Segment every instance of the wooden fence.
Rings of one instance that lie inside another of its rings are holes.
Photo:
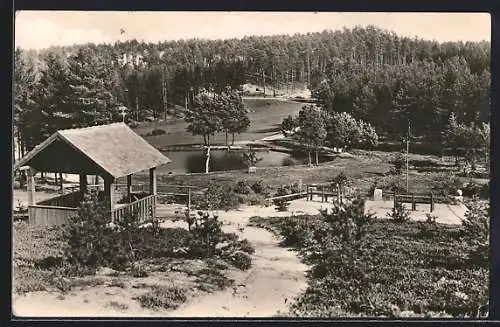
[[[397,194],[397,192],[393,192],[393,198],[394,208],[399,203],[411,203],[411,210],[416,211],[416,204],[430,204],[430,212],[434,211],[436,203],[446,203],[450,201],[450,199],[443,197],[438,197],[431,193],[429,195],[417,194]]]
[[[126,213],[138,213],[139,222],[142,223],[150,221],[154,217],[156,217],[156,195],[149,195],[130,203],[123,205],[112,210],[111,215],[112,222],[120,221]]]
[[[335,191],[330,190],[332,189],[331,184],[310,184],[306,186],[307,194],[307,200],[312,202],[314,194],[321,196],[321,202],[328,202],[328,198],[335,198],[336,202],[342,204],[342,192],[341,187],[337,186]]]
[[[317,195],[321,196],[321,202],[328,202],[329,198],[334,198],[337,203],[342,203],[342,192],[339,186],[336,191],[331,191],[331,184],[306,184],[306,191],[303,191],[295,193],[279,196],[270,197],[265,200],[270,201],[282,199],[295,200],[295,199],[306,198],[307,201],[313,201],[313,196]]]
[[[45,226],[60,225],[67,223],[70,217],[76,214],[78,209],[76,208],[54,206],[44,205],[30,205],[28,207],[29,225]]]

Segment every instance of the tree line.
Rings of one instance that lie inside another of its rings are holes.
[[[139,42],[135,40],[110,44],[87,44],[64,47],[54,47],[37,52],[15,49],[14,84],[15,89],[14,110],[15,131],[23,153],[32,148],[56,129],[89,125],[122,120],[120,113],[124,107],[128,109],[128,119],[140,120],[150,116],[156,118],[167,118],[176,105],[191,110],[199,105],[199,94],[207,90],[221,94],[229,87],[236,91],[245,82],[260,83],[265,82],[277,87],[295,83],[307,83],[321,107],[328,112],[347,112],[355,118],[370,122],[380,135],[395,135],[402,132],[402,123],[411,120],[417,134],[430,135],[442,130],[452,111],[461,123],[484,122],[489,121],[490,42],[437,42],[398,36],[394,33],[371,27],[292,35],[256,36],[225,40],[187,40],[152,43]]]
[[[305,146],[308,153],[308,163],[310,167],[312,163],[311,152],[315,151],[315,157],[316,165],[319,165],[319,153],[323,147],[344,149],[353,148],[374,149],[378,143],[378,136],[371,124],[365,122],[361,119],[357,120],[349,114],[345,112],[328,112],[315,105],[305,105],[301,109],[296,117],[290,115],[283,120],[281,126],[281,130],[285,137],[290,137],[299,142]]]

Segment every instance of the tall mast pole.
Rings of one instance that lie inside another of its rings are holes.
[[[408,194],[409,192],[409,182],[408,178],[409,170],[409,148],[410,130],[410,122],[408,119],[408,128],[406,142],[406,189]]]

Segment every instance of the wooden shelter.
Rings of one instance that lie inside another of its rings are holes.
[[[41,225],[63,224],[69,217],[75,213],[88,188],[87,175],[95,175],[101,177],[104,181],[104,188],[98,192],[99,199],[109,201],[112,222],[120,219],[127,210],[133,210],[138,212],[140,221],[145,221],[155,216],[155,210],[157,193],[156,172],[157,167],[172,161],[133,131],[124,123],[113,124],[58,131],[36,147],[17,163],[13,169],[26,169],[28,173],[28,207],[30,223]],[[55,173],[79,174],[79,190],[40,202],[35,202],[35,190],[34,175],[37,171]],[[149,192],[134,195],[131,188],[132,174],[139,172],[149,170]],[[127,197],[119,205],[113,186],[120,177],[127,177]]]

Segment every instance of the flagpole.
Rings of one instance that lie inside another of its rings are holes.
[[[408,178],[409,170],[409,148],[410,130],[410,122],[408,119],[408,127],[406,143],[406,189],[408,194],[409,192],[409,182]]]

